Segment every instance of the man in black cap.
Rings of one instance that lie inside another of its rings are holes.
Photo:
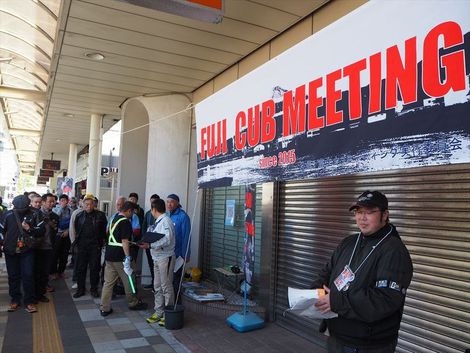
[[[326,313],[335,312],[339,317],[325,320],[330,334],[328,341],[328,352],[346,352],[391,353],[395,352],[405,299],[406,291],[411,281],[413,269],[411,258],[396,229],[389,221],[388,201],[385,195],[378,191],[365,191],[349,209],[354,212],[356,223],[361,232],[347,237],[338,245],[331,258],[313,284],[311,288],[325,288],[326,295],[320,298],[316,304],[317,310]]]
[[[38,221],[37,214],[31,210],[29,198],[25,195],[18,195],[13,200],[13,209],[6,212],[2,223],[3,241],[3,248],[5,255],[8,274],[9,292],[11,298],[11,302],[8,311],[12,312],[17,310],[20,307],[22,296],[26,312],[33,313],[37,311],[35,304],[34,273],[34,262],[33,239],[43,237],[45,230],[43,222]],[[21,292],[21,285],[23,286],[23,293]]]
[[[135,294],[133,271],[131,264],[130,245],[129,240],[132,236],[132,226],[130,220],[133,214],[135,207],[134,202],[126,201],[120,208],[117,216],[112,219],[109,225],[109,235],[105,255],[106,262],[100,310],[102,316],[106,316],[112,313],[111,303],[113,288],[118,279],[121,278],[125,291],[129,309],[134,310],[143,310],[147,308],[147,305],[139,300]]]
[[[178,195],[174,194],[171,194],[167,196],[166,204],[167,214],[173,222],[175,229],[175,255],[177,259],[180,257],[187,263],[190,259],[190,235],[191,227],[190,218],[182,208]],[[183,265],[180,268],[176,269],[173,278],[173,285],[176,299],[179,304],[181,301],[181,297],[177,294],[183,273]]]

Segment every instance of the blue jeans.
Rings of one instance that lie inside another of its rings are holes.
[[[5,254],[6,263],[8,275],[9,293],[12,303],[21,304],[22,297],[25,306],[34,303],[34,296],[35,292],[34,285],[34,253],[30,249],[30,251],[23,253],[12,255]],[[21,289],[21,283],[23,287],[23,295]]]

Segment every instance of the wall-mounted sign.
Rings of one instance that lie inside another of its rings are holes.
[[[49,182],[49,177],[43,176],[38,176],[37,179],[37,184],[47,184],[45,183]]]
[[[42,169],[52,170],[56,171],[60,170],[61,161],[59,160],[43,160],[42,167]]]
[[[234,226],[235,214],[235,200],[226,200],[226,208],[225,221],[225,225],[230,226]]]
[[[39,176],[42,177],[54,177],[54,171],[52,170],[40,169],[40,171]]]
[[[101,170],[101,176],[106,176],[111,172],[117,173],[118,172],[118,168],[113,167],[109,168],[111,167],[102,167]]]
[[[470,53],[469,1],[380,1],[372,0],[204,100],[196,105],[198,180],[200,187],[211,187],[308,178],[395,169],[470,162],[470,110],[469,87],[470,62],[466,62]]]

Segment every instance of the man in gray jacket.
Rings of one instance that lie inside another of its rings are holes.
[[[173,274],[175,263],[175,229],[172,221],[166,214],[165,202],[160,199],[152,201],[151,208],[151,213],[155,219],[155,223],[149,227],[142,239],[142,244],[140,247],[146,249],[150,248],[154,266],[155,313],[147,319],[148,324],[158,322],[160,326],[165,326],[164,311],[164,307],[170,305],[174,304]]]

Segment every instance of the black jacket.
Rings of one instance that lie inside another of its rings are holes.
[[[390,343],[397,338],[405,300],[406,291],[411,281],[413,269],[410,256],[393,225],[388,224],[375,233],[366,237],[360,234],[358,244],[350,266],[355,275],[355,279],[346,291],[338,291],[334,282],[349,262],[359,234],[347,237],[339,245],[334,252],[330,260],[313,284],[311,288],[321,288],[325,283],[330,289],[330,302],[331,310],[338,314],[337,318],[326,320],[330,334],[342,343],[361,348],[379,347],[383,344]],[[356,270],[373,248],[385,236],[387,237],[375,249],[359,270]]]
[[[39,238],[44,236],[45,230],[44,222],[39,221],[36,212],[33,212],[30,208],[23,210],[19,210],[15,209],[7,211],[4,215],[2,226],[3,240],[3,251],[9,255],[15,255],[18,241],[22,233],[19,228],[15,215],[16,212],[20,223],[26,218],[31,227],[29,231],[23,230],[24,236],[27,237]],[[21,250],[21,253],[27,252],[33,249],[25,245]],[[26,245],[29,242],[25,241]]]
[[[81,212],[76,216],[74,224],[76,234],[75,243],[79,245],[85,245],[85,243],[96,243],[100,246],[103,246],[106,238],[106,230],[107,220],[105,214],[101,211],[97,210],[93,210],[90,214],[92,218],[94,238],[92,239],[87,239],[82,236],[83,226],[85,222],[87,215],[86,211]]]

